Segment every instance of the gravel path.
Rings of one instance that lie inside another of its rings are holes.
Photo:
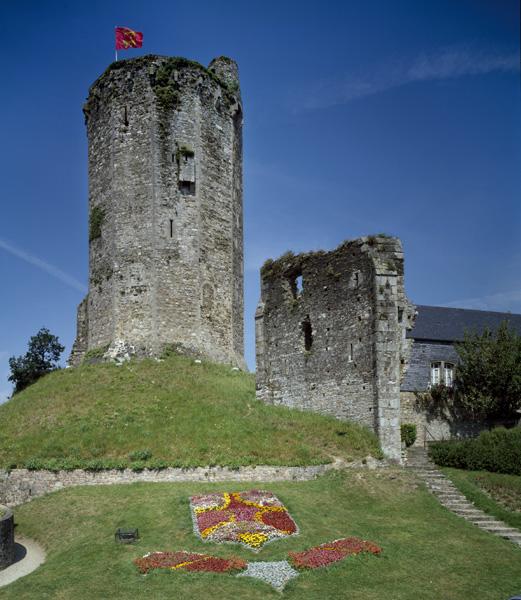
[[[256,578],[273,586],[277,591],[282,592],[286,584],[292,579],[300,574],[286,561],[275,561],[271,562],[259,561],[257,562],[249,562],[246,570],[236,575],[239,577],[243,576]]]
[[[38,568],[45,560],[45,553],[41,546],[32,540],[27,538],[17,538],[15,546],[15,562],[10,566],[0,571],[0,587],[5,586],[26,575]]]

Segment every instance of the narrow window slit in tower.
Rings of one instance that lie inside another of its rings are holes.
[[[171,219],[169,220],[170,232],[170,238],[174,237],[173,236],[173,219]]]
[[[128,118],[127,106],[125,104],[124,111],[124,116],[123,121],[125,126],[128,127],[129,123]]]
[[[359,273],[358,271],[354,273],[354,278],[355,288],[358,288],[359,286]]]
[[[350,342],[349,349],[348,362],[353,362],[354,354],[353,344],[351,343]]]
[[[301,326],[304,336],[304,346],[306,351],[310,351],[312,346],[313,340],[312,327],[309,315],[307,315],[303,322],[302,320]]]

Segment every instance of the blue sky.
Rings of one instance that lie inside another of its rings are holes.
[[[406,254],[406,289],[415,303],[521,312],[521,210],[520,195],[521,131],[519,56],[519,12],[517,0],[435,0],[271,1],[88,1],[9,1],[0,3],[2,80],[0,123],[1,218],[0,233],[0,400],[10,394],[7,357],[25,352],[28,338],[45,325],[70,349],[75,333],[75,313],[87,283],[87,174],[86,139],[81,108],[90,85],[113,59],[113,26],[122,24],[144,32],[144,48],[120,54],[126,58],[148,53],[186,56],[206,64],[217,55],[227,54],[239,62],[245,113],[244,141],[246,354],[250,368],[254,368],[254,312],[259,293],[258,270],[264,260],[289,250],[300,251],[334,247],[345,239],[382,231],[402,238]]]

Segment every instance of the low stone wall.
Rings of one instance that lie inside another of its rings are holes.
[[[80,470],[54,472],[42,470],[15,469],[9,472],[0,470],[0,502],[10,506],[17,506],[37,497],[68,487],[87,485],[103,485],[126,484],[138,482],[219,482],[223,481],[248,482],[302,481],[311,480],[333,469],[346,468],[373,468],[389,466],[386,461],[380,461],[368,456],[367,458],[348,463],[338,460],[329,464],[299,467],[291,466],[248,466],[236,468],[220,467],[176,468],[168,468],[160,470],[145,470],[137,472],[130,470],[108,470],[96,472]]]
[[[193,469],[171,468],[159,470],[145,470],[137,472],[130,470],[110,470],[95,472],[80,470],[52,472],[44,470],[36,471],[21,469],[0,472],[0,501],[10,506],[16,506],[39,496],[68,487],[86,485],[102,485],[125,484],[137,482],[203,482],[236,481],[240,482],[255,481],[301,481],[313,479],[333,468],[333,464],[305,467],[270,466],[242,467],[235,469],[223,467],[191,468]]]
[[[0,571],[13,563],[15,558],[14,529],[14,517],[12,511],[6,507],[0,505]]]

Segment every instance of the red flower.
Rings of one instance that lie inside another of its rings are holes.
[[[146,574],[153,569],[166,568],[177,570],[208,572],[228,572],[246,569],[246,562],[241,559],[234,557],[225,559],[208,555],[183,551],[177,552],[156,552],[142,558],[135,559],[133,562],[137,566],[141,573]]]
[[[364,552],[368,552],[377,555],[383,550],[380,547],[373,543],[354,537],[350,537],[337,540],[314,547],[302,552],[289,552],[288,554],[294,567],[302,569],[309,568],[318,568],[339,561],[347,556]]]

